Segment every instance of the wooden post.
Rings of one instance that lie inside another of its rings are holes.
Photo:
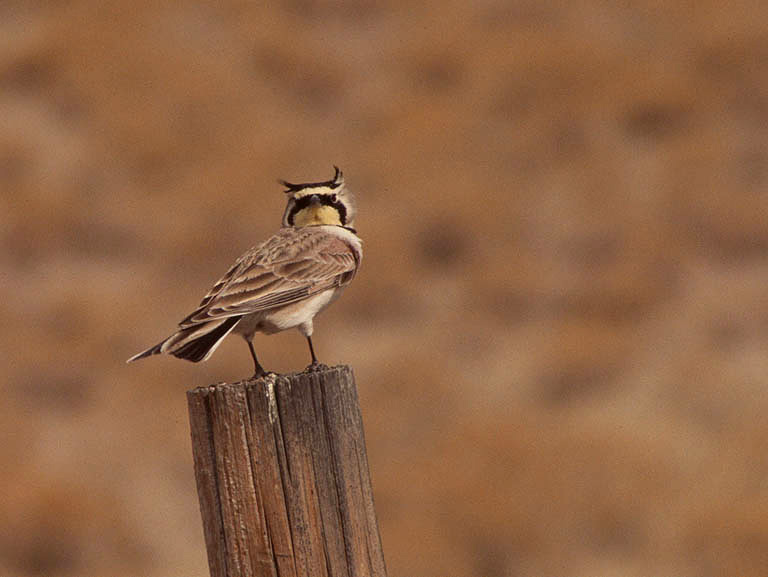
[[[268,376],[232,384],[219,384],[187,391],[195,471],[211,577],[387,577],[372,494],[361,415],[352,369],[344,365],[315,372]]]

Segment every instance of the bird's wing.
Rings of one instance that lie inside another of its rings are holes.
[[[214,286],[195,311],[179,324],[183,327],[212,320],[264,311],[300,301],[330,288],[347,285],[352,279],[359,264],[359,256],[348,243],[334,235],[308,228],[304,229],[284,229],[264,243],[243,255],[238,261]]]

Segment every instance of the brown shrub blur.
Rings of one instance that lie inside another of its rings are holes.
[[[184,391],[192,386],[247,377],[251,368],[246,347],[233,338],[202,366],[162,357],[126,367],[123,360],[167,335],[239,253],[277,229],[284,201],[275,179],[322,180],[339,164],[360,201],[358,228],[367,250],[362,272],[342,299],[317,319],[315,344],[323,361],[354,366],[362,401],[384,547],[391,577],[533,576],[764,575],[768,574],[768,12],[764,2],[648,2],[639,4],[530,2],[416,3],[289,1],[262,8],[256,3],[5,2],[0,9],[0,182],[1,338],[5,372],[0,407],[0,575],[133,576],[208,575],[192,470]],[[300,369],[308,362],[304,340],[295,332],[256,340],[264,365],[279,372]]]

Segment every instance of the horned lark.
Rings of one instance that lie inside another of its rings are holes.
[[[216,282],[195,311],[180,322],[176,332],[158,344],[132,357],[129,362],[157,354],[165,353],[194,362],[207,360],[227,335],[233,332],[240,334],[248,344],[257,376],[265,373],[254,351],[252,340],[256,332],[271,334],[295,327],[307,338],[311,356],[311,369],[319,365],[311,340],[314,316],[335,300],[355,276],[362,258],[361,241],[352,227],[355,213],[352,195],[346,188],[341,171],[336,166],[333,179],[322,182],[294,184],[281,180],[288,198],[281,229],[269,239],[244,253],[221,279]]]

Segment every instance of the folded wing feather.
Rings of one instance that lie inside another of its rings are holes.
[[[198,308],[179,324],[183,328],[217,319],[254,313],[295,303],[327,289],[348,284],[353,278],[357,263],[353,249],[342,239],[308,229],[287,229],[271,238],[259,247],[243,256],[214,286],[202,301]]]

